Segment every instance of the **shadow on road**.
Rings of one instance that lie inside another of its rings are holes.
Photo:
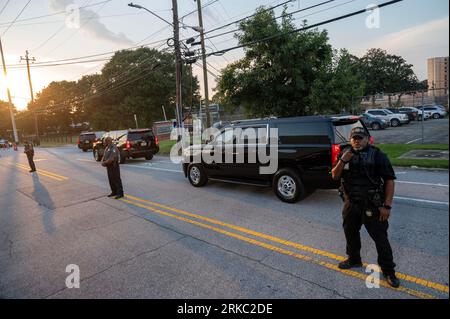
[[[32,177],[34,189],[32,193],[32,197],[39,203],[47,207],[49,209],[42,212],[42,220],[46,233],[50,234],[55,232],[56,229],[53,222],[53,217],[55,205],[48,192],[44,185],[40,181],[38,174],[33,174]]]

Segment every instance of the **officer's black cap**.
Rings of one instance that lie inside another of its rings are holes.
[[[352,129],[350,134],[350,138],[353,138],[354,136],[358,136],[362,138],[366,137],[369,135],[363,127],[356,127]]]

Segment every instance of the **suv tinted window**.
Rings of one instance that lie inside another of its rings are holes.
[[[277,125],[278,129],[279,139],[281,144],[326,144],[330,143],[329,133],[328,128],[328,123],[324,122],[312,122],[308,123],[298,122],[294,122],[292,123],[280,123]]]
[[[146,141],[151,139],[154,136],[152,131],[150,130],[146,130],[148,131],[130,132],[128,134],[128,140],[133,141],[142,140]]]
[[[80,136],[80,140],[94,140],[96,137],[96,135],[94,134],[81,134]]]
[[[334,124],[335,138],[335,142],[338,143],[345,143],[349,142],[349,138],[351,130],[355,127],[363,127],[363,126],[360,121],[357,121],[357,122],[349,124],[340,125],[337,123],[332,123]]]

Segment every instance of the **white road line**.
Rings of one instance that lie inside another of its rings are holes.
[[[449,206],[449,202],[434,201],[422,199],[418,199],[414,198],[403,197],[395,196],[394,199],[397,199],[411,201],[420,202],[436,204],[440,204]]]
[[[429,183],[412,182],[406,181],[400,181],[396,180],[395,183],[409,184],[418,185],[430,186],[443,187],[449,187],[449,185],[443,184],[437,183],[439,184]]]
[[[181,170],[176,170],[160,168],[146,166],[142,166],[126,164],[125,165],[121,167],[134,167],[144,169],[154,170],[163,171],[179,173],[183,173],[182,172]]]
[[[405,142],[406,146],[408,144],[412,144],[412,143],[417,141],[422,140],[422,138],[418,138],[418,139],[413,140],[406,143]]]

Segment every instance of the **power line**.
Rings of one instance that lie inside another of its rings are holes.
[[[99,11],[103,9],[105,5],[112,1],[113,0],[106,0],[108,1],[104,1],[104,2],[99,9],[98,9],[77,29],[68,37],[63,41],[49,51],[47,54],[54,51],[60,47],[65,44],[76,34],[86,25],[90,22]]]
[[[68,13],[65,11],[59,11],[54,13],[38,16],[28,18],[20,19],[14,22],[20,22],[34,20],[41,19],[47,17],[54,16]],[[110,1],[112,0],[107,0],[103,1],[92,4],[79,7],[78,8],[78,9],[82,9],[99,5]],[[8,25],[12,22],[10,21],[8,22],[6,22],[0,23],[0,26],[7,25]],[[1,15],[1,11],[0,13]]]
[[[313,8],[327,4],[331,2],[334,2],[336,0],[329,0],[301,9],[288,13],[283,14],[277,17],[275,17],[275,19],[279,19],[285,17],[298,13],[309,10]],[[238,28],[233,30],[228,31],[215,35],[210,36],[205,39],[211,39],[223,36],[224,35],[236,32],[240,30],[242,28]],[[350,0],[350,1],[325,9],[321,11],[318,11],[306,16],[302,17],[302,18],[315,14],[339,7],[349,3],[357,0]],[[246,19],[241,19],[243,20],[247,19],[245,18]],[[217,27],[216,30],[218,29]]]
[[[7,33],[10,28],[16,21],[21,15],[30,3],[33,0],[28,0],[28,1],[25,5],[20,11],[16,17],[9,25],[7,29],[2,33],[0,37],[2,37]]]
[[[283,36],[304,31],[337,21],[361,14],[372,10],[374,8],[364,9],[344,15],[315,24],[300,28],[286,32],[280,33],[257,40],[252,41],[226,49],[221,50],[213,52],[207,54],[207,56],[220,55],[233,50],[241,48],[258,43],[267,41]],[[391,0],[393,1],[386,2],[379,5],[376,7],[380,8],[395,4],[404,0]]]
[[[0,11],[0,15],[1,15],[7,6],[9,4],[10,0],[7,0],[5,4]]]

